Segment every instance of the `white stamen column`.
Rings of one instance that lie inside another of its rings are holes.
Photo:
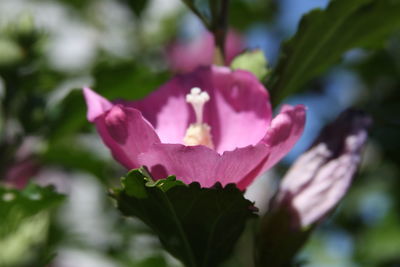
[[[194,110],[196,118],[196,122],[190,125],[187,130],[185,136],[183,140],[184,144],[189,146],[202,145],[206,146],[210,148],[214,148],[212,140],[211,131],[211,127],[207,124],[203,122],[203,112],[205,103],[209,101],[210,97],[207,92],[203,91],[199,88],[196,87],[191,89],[190,93],[186,95],[186,101],[191,104]]]

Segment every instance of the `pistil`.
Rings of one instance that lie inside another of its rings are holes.
[[[190,125],[187,130],[185,136],[183,140],[184,144],[189,146],[202,145],[206,146],[210,148],[214,148],[212,140],[211,131],[211,127],[207,124],[203,122],[203,117],[204,105],[210,100],[210,96],[207,92],[203,91],[199,88],[196,87],[191,89],[190,93],[186,95],[186,101],[191,104],[195,113],[196,122]]]

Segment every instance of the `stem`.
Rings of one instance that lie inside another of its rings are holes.
[[[218,1],[214,0],[209,0],[208,3],[209,1],[209,6],[211,13],[211,23],[212,25],[215,24],[214,22],[218,15]]]
[[[193,2],[193,0],[181,0],[202,22],[209,31],[213,33],[214,38],[216,47],[216,51],[215,62],[219,65],[224,65],[226,56],[225,53],[225,44],[228,22],[229,6],[230,0],[209,0],[209,5],[211,13],[211,22],[209,22],[205,16],[199,11]]]
[[[210,24],[207,19],[197,8],[192,1],[193,0],[182,0],[185,5],[199,18],[207,29],[210,29]]]
[[[219,15],[217,18],[213,17],[213,24],[212,31],[215,39],[215,43],[218,51],[219,53],[222,57],[224,63],[226,58],[225,51],[226,34],[227,30],[229,13],[229,4],[230,0],[221,0],[220,5],[220,10]]]

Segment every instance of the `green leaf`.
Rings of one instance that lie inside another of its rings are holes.
[[[125,216],[138,217],[150,227],[157,235],[167,251],[183,262],[186,266],[195,267],[216,266],[225,260],[229,255],[243,230],[247,220],[255,216],[253,204],[244,198],[242,192],[233,184],[222,187],[218,184],[211,188],[201,188],[198,183],[192,183],[188,185],[176,180],[173,176],[153,182],[144,169],[136,169],[128,173],[126,177],[122,177],[122,188],[113,190],[111,194],[116,200],[118,207]]]
[[[370,48],[382,43],[388,36],[396,30],[400,29],[400,0],[333,0],[325,10],[315,10],[304,16],[300,23],[299,28],[295,36],[283,45],[281,57],[275,70],[272,75],[268,85],[272,90],[272,96],[276,105],[284,98],[304,88],[305,83],[324,72],[332,65],[339,61],[342,55],[349,50],[354,48],[365,47]]]
[[[267,68],[267,64],[268,64],[267,60],[264,54],[261,50],[256,50],[252,51],[248,51],[243,53],[235,58],[231,64],[231,68],[235,70],[238,69],[246,70],[252,72],[259,80],[263,80],[265,78],[269,71]]]
[[[64,198],[64,196],[53,191],[52,187],[40,187],[31,183],[24,190],[20,191],[8,188],[0,187],[0,213],[2,217],[0,221],[0,266],[19,266],[22,264],[26,264],[31,261],[40,256],[40,251],[45,253],[43,249],[47,239],[49,224],[49,212],[51,208],[61,203]]]

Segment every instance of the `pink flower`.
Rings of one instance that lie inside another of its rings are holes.
[[[110,102],[86,87],[84,93],[88,108],[87,119],[94,122],[104,142],[110,149],[115,159],[129,169],[147,166],[155,179],[161,179],[173,174],[186,183],[197,181],[204,187],[212,187],[217,181],[224,185],[234,182],[241,189],[245,189],[257,176],[277,163],[293,146],[302,134],[305,122],[305,107],[300,105],[294,107],[285,105],[273,120],[268,93],[255,76],[248,72],[239,70],[233,71],[225,67],[202,67],[191,73],[177,76],[143,100],[130,102],[122,101]]]
[[[199,38],[188,43],[178,42],[171,44],[167,50],[167,58],[171,69],[172,69],[179,73],[185,73],[190,72],[200,66],[211,66],[214,60],[215,48],[214,36],[209,32],[204,32],[204,34]],[[234,57],[243,52],[244,48],[245,48],[243,39],[239,34],[232,30],[227,32],[225,51],[226,57],[225,64],[229,66]]]

